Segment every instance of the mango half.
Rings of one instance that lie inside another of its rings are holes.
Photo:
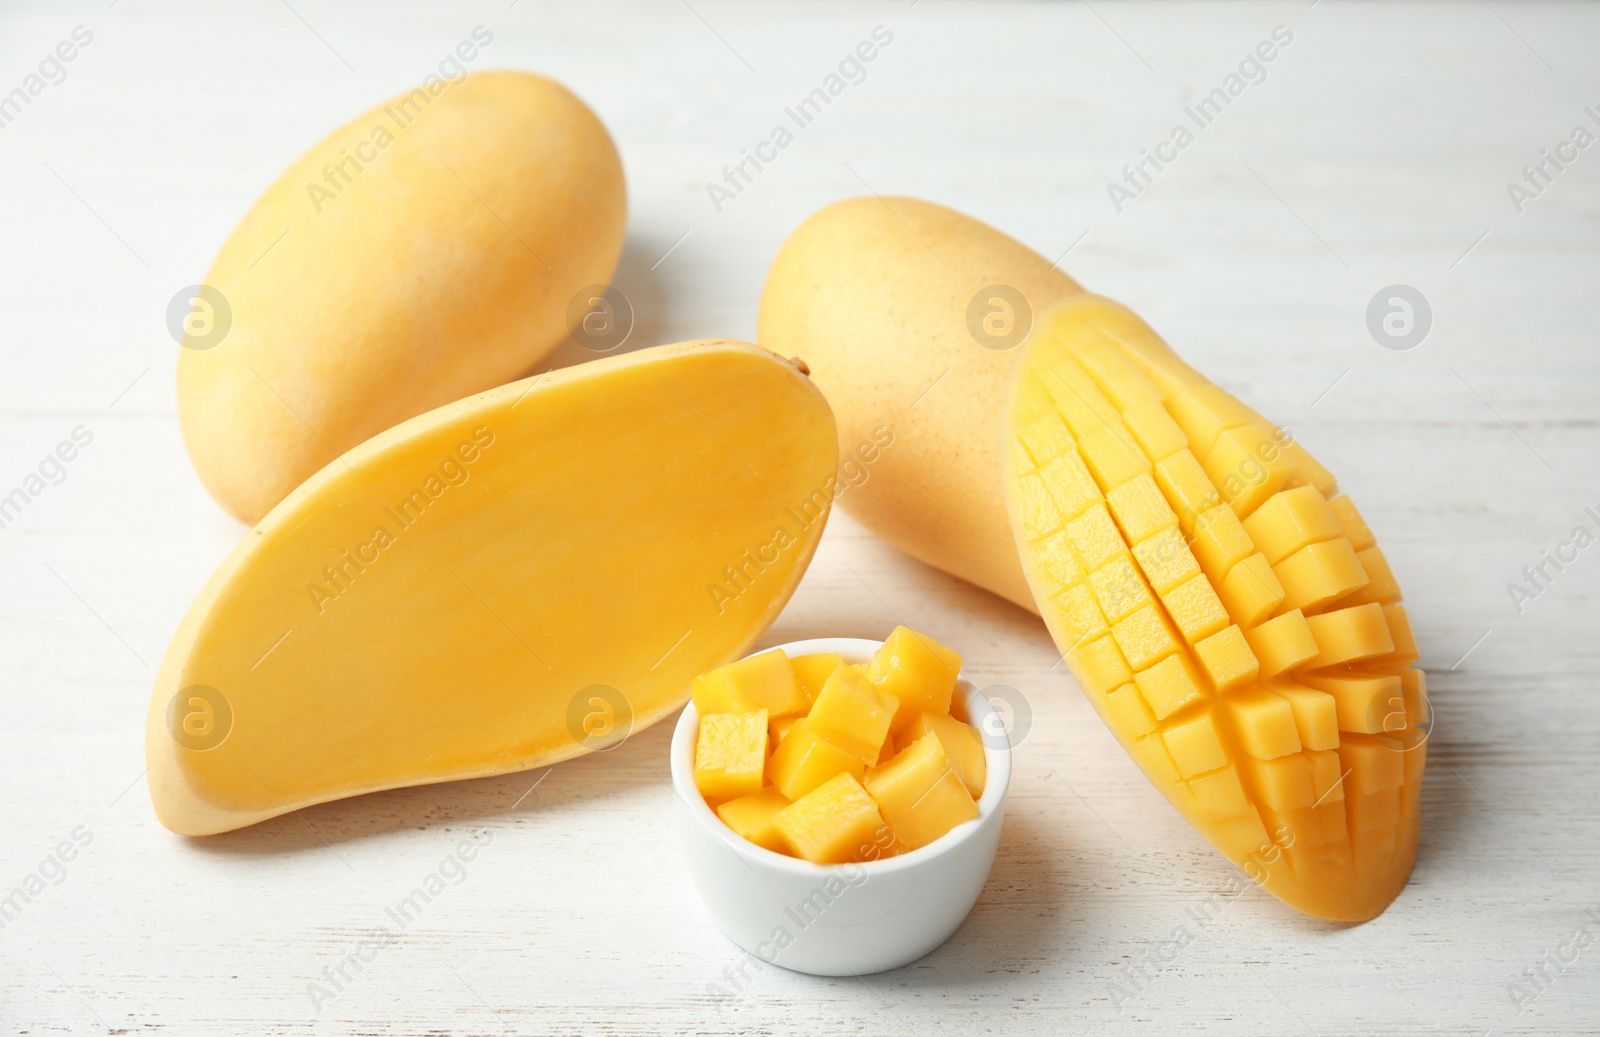
[[[605,127],[577,97],[550,79],[519,72],[479,72],[396,96],[337,129],[288,167],[251,207],[219,251],[185,328],[178,365],[178,412],[187,449],[207,491],[232,515],[251,524],[332,458],[405,419],[525,374],[568,336],[568,306],[582,289],[609,281],[622,247],[626,205],[622,165]]]
[[[822,395],[794,365],[747,343],[708,340],[622,354],[499,387],[408,420],[342,455],[299,487],[258,524],[206,584],[184,617],[160,666],[147,717],[149,792],[163,825],[196,836],[239,828],[307,805],[392,787],[502,773],[548,764],[611,744],[681,707],[694,676],[745,654],[786,603],[809,563],[830,510],[837,458],[835,421]]]
[[[1004,471],[1008,508],[1032,593],[1066,663],[1098,713],[1164,796],[1221,851],[1283,902],[1316,917],[1358,922],[1378,915],[1401,890],[1414,864],[1419,828],[1419,796],[1431,717],[1416,645],[1398,585],[1369,528],[1331,474],[1291,437],[1185,364],[1136,314],[1104,298],[1083,294],[1048,311],[1018,356],[1006,410]]]

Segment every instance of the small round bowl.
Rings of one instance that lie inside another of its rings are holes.
[[[987,773],[978,815],[928,845],[899,856],[856,864],[820,865],[777,853],[749,842],[727,827],[704,800],[693,780],[693,758],[700,720],[692,702],[683,709],[670,747],[679,837],[689,872],[717,927],[734,942],[766,963],[817,976],[864,975],[907,965],[934,950],[955,932],[978,899],[997,853],[1011,768],[1010,749],[1001,720],[988,701],[968,680],[958,678],[955,694],[965,702],[968,720],[983,736]],[[848,638],[822,638],[778,646],[790,657],[814,653],[837,652],[847,662],[865,662],[882,642]]]

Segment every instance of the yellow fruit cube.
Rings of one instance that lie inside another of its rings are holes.
[[[864,675],[850,667],[840,666],[826,680],[806,718],[807,725],[817,734],[832,743],[855,754],[865,763],[874,763],[879,756],[901,702],[895,695],[877,686]]]
[[[1419,650],[1409,620],[1405,606],[1400,604],[1385,604],[1382,608],[1394,648],[1392,652],[1373,660],[1374,662],[1393,663],[1409,663],[1419,658]]]
[[[1284,601],[1285,591],[1264,555],[1258,552],[1247,557],[1233,566],[1218,588],[1219,595],[1236,623],[1247,627],[1257,625],[1267,618]]]
[[[1287,703],[1293,713],[1300,742],[1306,750],[1332,750],[1340,743],[1336,701],[1329,694],[1288,681],[1278,681],[1269,686],[1271,691]]]
[[[696,786],[708,801],[719,801],[747,795],[760,790],[768,754],[768,717],[766,711],[708,714],[701,717],[695,752],[694,775]]]
[[[1339,494],[1328,501],[1329,507],[1336,517],[1343,535],[1351,541],[1352,546],[1358,553],[1368,548],[1375,546],[1376,540],[1367,524],[1348,496]]]
[[[1157,720],[1135,684],[1126,684],[1111,692],[1106,698],[1106,709],[1112,725],[1127,741],[1132,742],[1156,730]]]
[[[1067,534],[1063,531],[1051,535],[1034,546],[1039,575],[1051,589],[1056,589],[1071,586],[1080,582],[1086,574]]]
[[[1050,617],[1055,621],[1057,633],[1061,641],[1070,646],[1079,645],[1109,630],[1108,624],[1088,586],[1081,583],[1060,592],[1049,600]]]
[[[1174,420],[1184,431],[1191,447],[1199,456],[1207,456],[1223,430],[1247,424],[1258,419],[1253,412],[1217,386],[1209,384],[1197,384],[1174,389],[1167,394],[1166,405]]]
[[[1162,530],[1133,546],[1132,551],[1148,581],[1158,594],[1166,591],[1200,574],[1200,568],[1182,533],[1175,525]]]
[[[1366,583],[1343,600],[1347,604],[1360,604],[1370,602],[1389,604],[1398,602],[1401,597],[1399,585],[1381,549],[1375,546],[1357,552],[1357,558],[1362,572],[1366,577]]]
[[[774,823],[777,814],[791,803],[775,788],[769,786],[758,791],[726,802],[716,808],[717,815],[729,828],[742,838],[775,852],[788,853],[788,847]]]
[[[1126,553],[1119,555],[1090,573],[1088,582],[1105,617],[1113,623],[1151,602],[1151,594]]]
[[[1282,446],[1286,455],[1298,470],[1290,481],[1297,486],[1301,484],[1314,486],[1325,498],[1334,498],[1339,492],[1337,481],[1333,474],[1298,443],[1290,441]]]
[[[1100,487],[1109,488],[1118,486],[1137,475],[1151,470],[1151,464],[1126,430],[1120,427],[1120,421],[1117,428],[1106,427],[1080,438],[1079,445],[1085,461]]]
[[[1318,804],[1335,803],[1343,800],[1345,795],[1344,787],[1346,771],[1341,762],[1339,753],[1331,749],[1324,751],[1308,751],[1305,755],[1311,765],[1314,802]]]
[[[949,763],[939,738],[931,733],[913,743],[887,763],[868,774],[865,784],[868,792],[877,804],[899,843],[908,849],[916,849],[937,839],[957,825],[977,817],[979,812],[975,801]]]
[[[1344,665],[1392,653],[1395,647],[1383,607],[1374,602],[1339,609],[1308,617],[1306,621],[1318,645],[1318,654],[1305,664],[1309,668]]]
[[[1040,474],[1053,502],[1062,515],[1068,519],[1075,518],[1094,503],[1101,499],[1100,491],[1077,451],[1062,454],[1041,465]]]
[[[1260,677],[1264,679],[1278,676],[1291,670],[1316,656],[1319,650],[1310,628],[1302,612],[1297,609],[1269,619],[1255,626],[1244,629],[1245,638],[1260,663]]]
[[[823,865],[875,859],[885,823],[877,805],[854,775],[841,772],[776,813],[773,824],[788,846],[801,858]]]
[[[1219,769],[1227,764],[1227,755],[1222,745],[1211,713],[1206,712],[1193,719],[1171,726],[1163,732],[1162,736],[1180,776],[1188,778]]]
[[[1400,679],[1392,675],[1334,671],[1326,671],[1319,673],[1306,673],[1297,678],[1302,684],[1334,697],[1339,731],[1367,734],[1396,733],[1404,730],[1407,725],[1404,701]]]
[[[797,800],[839,774],[846,773],[858,778],[864,775],[867,764],[858,755],[832,743],[811,728],[807,720],[803,718],[796,722],[773,752],[768,769],[768,780],[791,800]]]
[[[1034,368],[1038,375],[1074,434],[1078,440],[1119,422],[1118,412],[1082,367],[1068,358],[1060,357],[1044,368]]]
[[[803,714],[808,704],[785,653],[777,648],[723,666],[695,678],[691,685],[691,694],[698,713],[702,716],[719,713],[739,713],[765,710],[772,718]]]
[[[1084,689],[1097,695],[1104,695],[1132,678],[1131,670],[1112,636],[1099,637],[1068,652],[1066,658],[1069,669]]]
[[[1067,533],[1081,562],[1086,569],[1096,569],[1125,551],[1123,539],[1112,518],[1106,504],[1102,501],[1097,501],[1067,524]]]
[[[1262,689],[1251,689],[1224,699],[1224,707],[1230,714],[1243,747],[1250,756],[1264,760],[1273,759],[1300,752],[1302,748],[1293,711],[1284,699]]]
[[[960,673],[962,661],[960,654],[925,635],[901,626],[895,628],[867,666],[866,674],[876,688],[894,696],[898,703],[889,729],[898,733],[911,723],[920,710],[948,714],[956,681]]]
[[[1066,518],[1049,494],[1041,477],[1035,472],[1021,476],[1016,483],[1018,498],[1016,504],[1020,511],[1021,524],[1028,540],[1034,542],[1045,538],[1060,529]]]
[[[1036,466],[1043,467],[1055,458],[1067,453],[1076,454],[1076,446],[1072,435],[1059,413],[1051,407],[1034,420],[1021,425],[1018,429],[1018,434]]]
[[[1310,808],[1315,800],[1312,765],[1305,756],[1297,753],[1270,760],[1260,759],[1252,761],[1255,783],[1266,806],[1273,811],[1281,813],[1299,809]]]
[[[769,731],[769,745],[775,749],[801,717],[785,717],[781,718],[769,719],[768,727]]]
[[[1310,545],[1279,562],[1273,569],[1284,590],[1283,607],[1290,609],[1312,609],[1345,596],[1368,583],[1369,577],[1347,538],[1340,538]]]
[[[1248,516],[1264,502],[1283,488],[1294,469],[1294,464],[1281,448],[1281,441],[1271,427],[1259,420],[1221,432],[1211,450],[1202,457],[1202,465],[1213,483],[1239,516]]]
[[[1202,809],[1210,818],[1220,820],[1247,814],[1251,809],[1236,771],[1231,766],[1187,781],[1189,789],[1199,802]]]
[[[902,751],[924,736],[932,734],[938,738],[950,765],[974,799],[981,797],[986,781],[986,761],[984,747],[979,735],[971,726],[946,714],[925,711],[920,713],[897,742],[898,749]]]
[[[1194,645],[1194,653],[1217,692],[1225,692],[1257,680],[1259,665],[1238,626],[1230,626]]]
[[[1157,720],[1162,720],[1202,696],[1199,679],[1187,657],[1183,655],[1173,655],[1162,660],[1155,665],[1135,675],[1135,685]]]
[[[1173,785],[1180,781],[1178,770],[1160,734],[1152,734],[1136,741],[1129,751],[1158,788]]]
[[[1327,502],[1313,486],[1303,486],[1282,491],[1267,500],[1242,523],[1255,546],[1274,564],[1310,544],[1343,536],[1343,531],[1338,519]]]
[[[816,653],[794,657],[790,661],[803,695],[808,705],[814,701],[828,677],[843,664],[842,657],[836,653]]]
[[[1114,637],[1131,669],[1137,672],[1178,651],[1180,647],[1176,633],[1170,630],[1168,622],[1154,602],[1138,609],[1116,623],[1112,628]]]
[[[1172,419],[1159,399],[1142,402],[1123,410],[1122,421],[1150,459],[1159,461],[1187,448],[1188,442],[1182,430]]]
[[[1196,521],[1191,547],[1206,574],[1219,580],[1253,551],[1253,545],[1234,512],[1225,505],[1218,505],[1201,514]]]
[[[1164,529],[1178,527],[1177,518],[1149,473],[1142,472],[1105,492],[1105,497],[1111,512],[1125,535],[1128,544],[1137,544]]]
[[[1193,645],[1225,628],[1229,622],[1229,617],[1208,578],[1202,572],[1161,595],[1163,604],[1186,640]]]
[[[1163,459],[1155,465],[1154,478],[1178,516],[1180,524],[1186,533],[1193,534],[1200,516],[1222,503],[1221,496],[1189,449],[1182,449]]]
[[[1338,751],[1341,764],[1350,776],[1346,779],[1352,793],[1360,794],[1377,792],[1402,786],[1405,780],[1403,767],[1405,751],[1399,740],[1381,736],[1352,735],[1342,741]]]

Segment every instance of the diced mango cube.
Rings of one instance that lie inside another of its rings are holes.
[[[1329,694],[1288,681],[1278,681],[1270,685],[1270,690],[1289,704],[1294,715],[1298,734],[1302,745],[1307,750],[1333,750],[1339,743],[1339,727],[1336,701]]]
[[[1116,428],[1106,427],[1080,438],[1079,444],[1084,460],[1101,488],[1106,489],[1118,486],[1139,474],[1150,471],[1151,464],[1126,430],[1120,426],[1120,420]]]
[[[1159,399],[1151,399],[1122,410],[1122,421],[1150,459],[1159,461],[1187,448],[1188,441],[1182,430],[1173,420]]]
[[[1110,511],[1125,535],[1128,544],[1134,545],[1165,529],[1178,527],[1177,518],[1149,473],[1142,472],[1106,491],[1105,496]]]
[[[1020,510],[1021,524],[1030,543],[1042,540],[1061,528],[1066,521],[1066,517],[1047,491],[1045,484],[1038,472],[1022,475],[1017,481],[1018,500],[1017,505]]]
[[[1114,728],[1130,742],[1143,737],[1156,729],[1157,720],[1135,684],[1125,684],[1106,696],[1106,709]]]
[[[1279,434],[1264,422],[1255,421],[1246,425],[1220,432],[1212,449],[1202,457],[1202,465],[1213,483],[1239,516],[1248,516],[1264,502],[1283,488],[1294,469],[1294,464],[1282,449]]]
[[[866,788],[887,821],[898,842],[909,849],[920,848],[945,834],[953,827],[978,816],[979,812],[975,801],[950,764],[938,736],[931,733],[911,744],[886,764],[873,770],[866,778]]]
[[[1167,393],[1166,406],[1176,422],[1184,431],[1189,441],[1190,449],[1202,457],[1209,453],[1222,431],[1252,422],[1256,419],[1255,414],[1217,386],[1209,384],[1186,385]]]
[[[1218,505],[1201,514],[1196,520],[1191,547],[1206,574],[1218,580],[1253,551],[1253,546],[1233,510],[1225,505]]]
[[[1101,610],[1109,622],[1114,623],[1151,602],[1151,595],[1129,556],[1124,552],[1089,574],[1089,582]]]
[[[1034,546],[1039,575],[1051,589],[1057,589],[1075,585],[1083,579],[1085,572],[1067,534],[1063,531],[1051,535]]]
[[[1132,552],[1152,587],[1160,594],[1200,574],[1200,568],[1181,532],[1175,525],[1158,532],[1132,547]]]
[[[1062,641],[1070,646],[1075,646],[1109,630],[1109,626],[1088,585],[1080,584],[1068,588],[1051,598],[1049,604],[1058,635]]]
[[[708,801],[726,800],[757,792],[761,787],[768,754],[768,717],[766,711],[708,714],[701,717],[695,752],[694,775],[696,786]]]
[[[1036,466],[1043,467],[1055,458],[1067,453],[1076,454],[1076,446],[1072,435],[1061,416],[1052,406],[1036,419],[1023,424],[1018,429],[1018,434]]]
[[[1118,412],[1084,369],[1070,358],[1062,356],[1043,367],[1035,367],[1035,372],[1053,398],[1060,412],[1078,440],[1119,422]]]
[[[1313,609],[1340,598],[1366,585],[1369,577],[1347,538],[1339,538],[1310,545],[1279,562],[1273,569],[1284,590],[1283,606],[1288,609]]]
[[[1114,637],[1130,668],[1137,672],[1178,651],[1180,646],[1175,634],[1170,630],[1166,618],[1153,602],[1136,610],[1116,623],[1112,629]]]
[[[1344,800],[1346,771],[1336,750],[1331,749],[1323,751],[1308,751],[1305,755],[1311,765],[1314,800],[1315,804],[1335,803]]]
[[[1222,503],[1221,496],[1189,449],[1182,449],[1158,462],[1154,470],[1154,478],[1177,515],[1182,529],[1192,535],[1201,515]]]
[[[1416,660],[1419,656],[1419,651],[1405,606],[1401,604],[1385,604],[1382,608],[1394,647],[1393,651],[1380,659],[1387,663],[1408,663]]]
[[[1181,780],[1177,768],[1161,734],[1151,734],[1136,741],[1131,750],[1131,754],[1157,787],[1170,786]]]
[[[1305,756],[1297,753],[1273,759],[1260,759],[1252,761],[1255,783],[1267,807],[1276,812],[1287,812],[1292,810],[1310,808],[1315,800],[1312,777],[1312,765]]]
[[[1381,549],[1375,546],[1358,551],[1356,555],[1360,568],[1366,579],[1365,583],[1343,600],[1345,604],[1360,604],[1370,602],[1389,604],[1397,602],[1402,598],[1399,585]]]
[[[1208,578],[1202,572],[1161,595],[1164,606],[1187,641],[1193,645],[1225,628],[1229,622],[1229,617]]]
[[[1284,452],[1295,467],[1295,471],[1290,480],[1291,485],[1312,485],[1326,498],[1330,499],[1339,494],[1337,481],[1333,474],[1297,442],[1290,441],[1282,445]]]
[[[874,859],[885,823],[877,805],[853,774],[842,773],[834,776],[777,813],[772,824],[797,855],[814,863],[831,864]]]
[[[808,704],[788,658],[781,649],[773,649],[723,666],[695,678],[691,685],[692,700],[701,716],[719,713],[738,713],[764,710],[772,717],[782,717],[804,713]]]
[[[1337,609],[1308,617],[1307,622],[1318,645],[1318,654],[1304,665],[1311,668],[1344,665],[1394,652],[1394,646],[1383,607],[1374,602]]]
[[[1293,711],[1284,699],[1261,689],[1251,689],[1229,697],[1224,702],[1224,708],[1228,710],[1243,747],[1250,756],[1265,760],[1281,757],[1300,752],[1302,748]]]
[[[1208,817],[1219,820],[1247,814],[1251,809],[1236,771],[1231,766],[1190,780],[1186,783]]]
[[[792,658],[790,662],[808,706],[814,701],[828,677],[843,664],[842,657],[836,653],[813,653]]]
[[[1264,555],[1258,552],[1250,555],[1233,566],[1218,588],[1219,595],[1236,623],[1247,627],[1257,625],[1267,618],[1284,601],[1285,591]]]
[[[866,674],[875,687],[894,696],[899,701],[890,728],[897,732],[908,726],[920,711],[949,712],[952,694],[963,663],[960,654],[925,635],[900,626],[895,628],[867,666]]]
[[[1296,609],[1244,629],[1245,637],[1260,664],[1260,676],[1264,679],[1278,676],[1291,670],[1317,655],[1318,647],[1302,612]]]
[[[1125,552],[1123,539],[1112,518],[1106,504],[1102,501],[1097,501],[1067,524],[1067,533],[1085,569],[1093,570]]]
[[[977,732],[969,725],[947,714],[924,711],[920,713],[896,743],[901,752],[923,736],[933,734],[938,738],[950,765],[974,799],[981,797],[986,781],[986,762],[984,746]]]
[[[1157,719],[1162,720],[1202,696],[1198,677],[1186,656],[1180,654],[1168,657],[1134,676],[1135,685]]]
[[[832,743],[811,728],[806,719],[801,718],[790,730],[772,754],[768,770],[768,779],[789,799],[797,800],[839,774],[847,773],[859,778],[864,775],[867,764],[856,754]]]
[[[801,717],[769,718],[769,726],[770,746],[775,749]]]
[[[1351,541],[1352,546],[1358,553],[1376,545],[1375,537],[1362,516],[1348,496],[1342,494],[1331,498],[1328,502],[1330,509],[1334,514],[1344,536]]]
[[[1275,563],[1312,543],[1328,540],[1343,535],[1341,525],[1328,503],[1314,487],[1302,486],[1281,491],[1267,500],[1242,523],[1255,545],[1271,563]]]
[[[1404,731],[1407,723],[1400,679],[1391,675],[1335,671],[1301,674],[1297,679],[1307,686],[1332,696],[1335,702],[1339,730],[1352,733],[1373,734]]]
[[[1105,635],[1067,652],[1066,659],[1070,670],[1085,690],[1101,696],[1132,679],[1132,672],[1112,636]]]
[[[1405,780],[1403,767],[1405,751],[1399,740],[1382,736],[1350,735],[1341,742],[1338,752],[1343,768],[1351,774],[1347,781],[1353,793],[1372,793],[1402,786]]]
[[[1194,645],[1195,655],[1216,690],[1225,692],[1254,681],[1258,677],[1259,665],[1238,626],[1230,626]]]
[[[749,841],[775,852],[787,853],[789,849],[774,823],[776,814],[791,804],[775,787],[768,786],[756,792],[725,802],[716,808],[717,816],[736,834]]]
[[[1075,518],[1102,498],[1098,487],[1076,449],[1059,455],[1040,467],[1040,474],[1053,501],[1063,516],[1068,519]]]
[[[877,686],[864,675],[849,667],[841,666],[828,677],[806,717],[806,724],[819,736],[859,757],[865,763],[874,763],[878,758],[902,700],[887,690]]]
[[[1193,719],[1168,727],[1163,733],[1162,737],[1181,776],[1188,778],[1219,769],[1227,764],[1227,755],[1220,740],[1212,713],[1206,712]]]

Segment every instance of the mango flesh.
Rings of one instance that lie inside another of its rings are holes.
[[[1379,915],[1403,887],[1414,863],[1430,713],[1408,617],[1370,531],[1330,473],[1287,435],[1183,363],[1135,314],[1105,299],[1084,294],[1049,311],[1020,357],[1007,407],[1006,494],[1027,576],[1055,641],[1092,704],[1158,789],[1221,851],[1283,902],[1316,917],[1359,922]]]
[[[251,524],[336,456],[403,420],[520,376],[568,336],[568,304],[581,289],[609,281],[623,243],[626,203],[622,166],[609,135],[593,113],[563,86],[539,76],[510,71],[478,73],[399,96],[358,116],[312,147],[265,190],[224,243],[204,281],[226,299],[232,322],[210,313],[193,322],[178,363],[178,409],[185,442],[205,488],[233,515]]]
[[[295,490],[259,524],[205,585],[174,636],[157,677],[147,721],[149,788],[160,821],[175,832],[196,835],[227,831],[314,803],[399,786],[495,774],[550,764],[611,743],[681,707],[694,676],[742,655],[782,609],[809,562],[824,524],[837,460],[834,420],[820,392],[791,364],[747,343],[709,341],[646,349],[502,386],[407,421],[350,451]],[[746,551],[756,561],[736,583],[728,573]]]
[[[761,300],[758,339],[779,354],[803,356],[838,418],[841,459],[854,459],[868,474],[839,498],[842,507],[878,536],[918,559],[1035,611],[1004,510],[1001,486],[1001,420],[1005,383],[1017,346],[994,331],[1019,330],[1054,301],[1082,291],[1074,281],[1027,247],[975,219],[928,202],[898,196],[841,201],[812,215],[782,246],[769,272]],[[1023,307],[986,288],[1008,285],[1026,301]]]

